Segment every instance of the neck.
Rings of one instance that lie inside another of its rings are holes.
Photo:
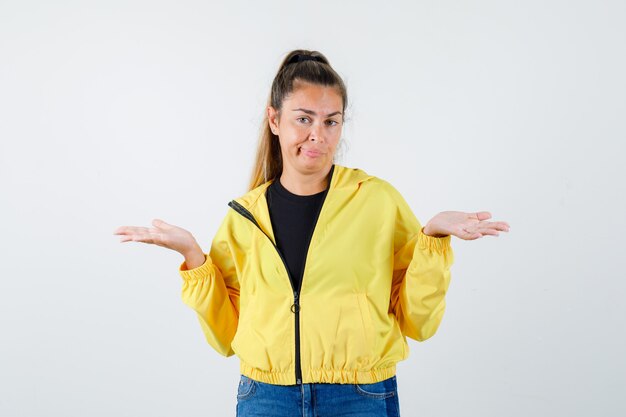
[[[331,165],[322,170],[322,171],[309,174],[302,174],[295,170],[291,170],[284,166],[280,179],[281,185],[290,192],[297,195],[312,195],[323,191],[328,188],[328,184]]]

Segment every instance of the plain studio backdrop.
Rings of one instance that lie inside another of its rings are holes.
[[[423,343],[409,340],[410,356],[397,367],[402,416],[625,416],[624,255],[625,210],[624,185],[626,4],[622,1],[492,1],[320,2],[80,1],[44,2],[0,0],[0,415],[4,417],[75,416],[234,416],[239,369],[238,357],[223,358],[206,343],[194,312],[181,301],[180,254],[161,247],[135,242],[120,243],[112,231],[120,225],[148,226],[157,217],[191,231],[206,252],[231,200],[245,193],[270,84],[285,53],[297,48],[320,50],[347,83],[350,104],[337,163],[363,169],[392,183],[404,196],[423,225],[441,210],[490,211],[494,220],[508,221],[511,231],[473,241],[451,240],[455,256],[445,316],[436,335]]]

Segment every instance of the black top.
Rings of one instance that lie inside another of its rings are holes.
[[[284,188],[278,177],[266,190],[266,196],[276,245],[285,259],[292,279],[293,288],[299,292],[307,253],[311,238],[324,200],[328,191],[328,187],[324,191],[311,195],[306,196],[294,194]],[[330,172],[330,178],[332,178],[333,165]]]

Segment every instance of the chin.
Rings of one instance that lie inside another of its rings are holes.
[[[301,166],[314,167],[321,167],[326,166],[328,161],[327,160],[326,155],[315,158],[309,158],[306,156],[299,156],[299,162]]]
[[[309,161],[297,160],[294,165],[298,170],[302,172],[311,173],[319,171],[323,169],[328,165],[326,160],[321,160]]]

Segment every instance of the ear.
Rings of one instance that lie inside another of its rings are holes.
[[[278,123],[279,121],[278,113],[272,106],[268,106],[266,110],[269,123],[271,131],[276,135],[280,134],[279,133]]]

